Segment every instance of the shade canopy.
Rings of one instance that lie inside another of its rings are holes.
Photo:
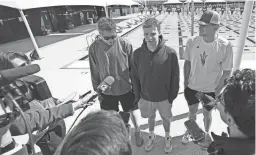
[[[165,4],[180,4],[183,3],[178,0],[167,0],[169,1],[162,3]]]
[[[205,3],[219,3],[226,2],[226,0],[205,0]],[[204,1],[202,0],[193,0],[194,2],[195,3],[204,3]],[[188,0],[190,3],[192,0]]]
[[[106,3],[107,6],[116,5],[133,6],[131,5],[140,5],[140,4],[131,0],[108,0]]]
[[[205,3],[220,3],[227,2],[225,0],[206,0]]]
[[[81,5],[98,6],[106,6],[106,0],[0,0],[0,5],[4,6],[21,10],[31,9],[36,8],[48,7],[57,6],[70,6]]]

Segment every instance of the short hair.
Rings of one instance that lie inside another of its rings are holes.
[[[116,24],[114,20],[109,18],[103,17],[99,19],[98,24],[98,30],[101,31],[116,31]]]
[[[156,18],[150,17],[152,18],[148,18],[142,25],[143,28],[148,28],[152,27],[153,28],[157,28],[160,33],[160,23]]]
[[[20,58],[26,61],[28,62],[26,63],[30,63],[30,61],[28,57],[23,53],[13,52],[15,51],[0,50],[0,71],[2,70],[11,69],[16,67],[16,64],[14,64],[13,59],[18,58]]]
[[[117,112],[113,111],[108,111],[102,110],[97,112],[93,112],[89,114],[79,122],[79,123],[68,135],[65,139],[60,152],[61,155],[131,155],[132,153],[131,147],[129,139],[129,135],[124,123],[121,117]]]
[[[250,139],[254,139],[255,135],[255,70],[249,69],[242,69],[244,70],[239,70],[235,71],[231,77],[227,79],[226,84],[227,82],[225,90],[224,88],[223,96],[225,104],[225,111],[231,115],[234,118],[235,122],[239,128],[239,130],[243,133]]]

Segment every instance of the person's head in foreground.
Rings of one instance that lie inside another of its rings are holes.
[[[144,37],[148,47],[150,49],[152,48],[153,50],[158,46],[160,33],[160,22],[155,18],[149,18],[143,23],[142,28],[143,26]]]
[[[254,140],[255,136],[255,70],[248,69],[238,70],[234,72],[232,76],[226,81],[227,83],[223,89],[223,92],[219,96],[219,104],[223,107],[223,111],[219,109],[222,120],[228,125],[230,138],[231,137],[243,138],[247,139]]]
[[[116,29],[116,24],[114,20],[112,19],[108,19],[110,18],[102,17],[104,18],[100,18],[98,22],[98,30],[101,37],[103,41],[109,45],[113,45],[115,41],[117,36]]]
[[[220,24],[220,18],[219,14],[215,11],[211,11],[213,10],[209,11],[206,11],[204,12],[199,20],[199,36],[206,37],[215,37],[217,31],[218,31]]]
[[[93,112],[89,114],[79,122],[79,124],[69,133],[65,139],[61,150],[60,155],[131,155],[132,152],[129,140],[129,136],[127,130],[123,121],[121,117],[117,112],[113,111],[108,111],[102,110],[97,112]]]

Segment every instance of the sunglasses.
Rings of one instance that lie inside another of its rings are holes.
[[[116,35],[114,36],[103,37],[104,40],[108,40],[112,39],[112,40],[116,38],[117,36]]]

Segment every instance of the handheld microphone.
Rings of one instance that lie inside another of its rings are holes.
[[[83,101],[81,102],[87,103],[92,101],[108,88],[113,84],[115,80],[112,76],[109,76],[103,80],[99,85],[97,88],[92,94],[88,95],[88,97],[85,97],[81,99]],[[75,123],[80,116],[87,107],[86,105],[83,109],[78,115],[71,126],[68,132],[66,133],[69,133],[72,129],[75,124]]]
[[[115,80],[112,76],[108,76],[108,77],[104,79],[93,93],[87,97],[83,98],[82,101],[85,102],[89,102],[93,101],[97,96],[98,98],[98,95],[105,91],[113,84]]]
[[[7,85],[15,81],[16,79],[21,78],[26,76],[31,75],[40,71],[40,69],[39,65],[35,64],[31,65],[29,65],[27,66],[14,68],[0,71],[0,87],[3,86]]]

